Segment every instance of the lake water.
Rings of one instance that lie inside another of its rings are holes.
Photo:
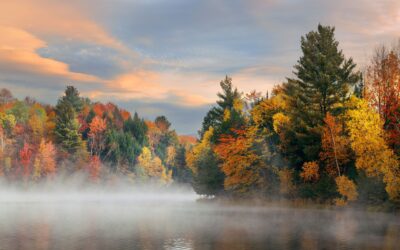
[[[100,249],[219,249],[229,250],[240,249],[400,249],[400,215],[342,210],[338,211],[254,206],[250,207],[244,206],[224,205],[207,202],[198,202],[196,196],[190,193],[160,194],[95,194],[85,195],[60,193],[55,195],[29,194],[20,196],[13,194],[0,196],[0,249],[27,249],[31,250],[42,249]]]

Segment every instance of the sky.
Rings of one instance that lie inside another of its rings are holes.
[[[74,0],[65,1],[44,0],[14,0],[0,2],[0,87],[10,89],[19,99],[29,95],[42,102],[54,104],[67,85],[75,85],[83,95],[95,101],[113,102],[132,112],[137,111],[143,118],[152,119],[159,115],[166,115],[179,134],[196,134],[207,111],[216,100],[220,82],[227,74],[233,78],[233,84],[245,93],[255,89],[264,93],[291,76],[293,68],[301,54],[300,47],[300,38],[308,32],[316,29],[319,23],[336,27],[336,37],[346,57],[353,57],[359,68],[365,67],[374,49],[380,44],[393,44],[400,36],[400,1],[394,0],[245,0]]]

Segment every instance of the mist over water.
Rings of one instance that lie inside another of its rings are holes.
[[[400,249],[400,217],[394,214],[372,213],[350,210],[330,210],[304,209],[273,206],[245,206],[206,201],[198,201],[199,197],[189,187],[165,187],[121,185],[117,186],[98,185],[74,187],[71,182],[56,185],[44,184],[39,187],[26,189],[19,187],[12,188],[3,186],[0,195],[0,249],[139,249]]]

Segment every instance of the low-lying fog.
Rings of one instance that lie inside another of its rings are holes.
[[[197,195],[187,187],[175,188],[126,187],[110,188],[106,186],[78,188],[68,185],[64,187],[47,185],[35,188],[11,188],[3,185],[0,192],[0,249],[88,249],[212,249],[392,249],[400,249],[400,219],[398,215],[347,210],[326,210],[257,206],[228,205],[209,201],[199,201]]]

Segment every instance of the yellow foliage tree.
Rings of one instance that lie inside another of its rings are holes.
[[[286,115],[281,112],[274,114],[272,118],[273,118],[273,128],[276,133],[279,134],[281,133],[282,129],[290,123],[290,118]]]
[[[337,187],[338,192],[341,194],[342,198],[337,199],[335,200],[336,204],[342,206],[342,205],[346,205],[348,201],[354,201],[358,198],[358,194],[355,183],[353,181],[342,175],[335,178],[335,180]]]
[[[360,170],[364,170],[368,176],[382,176],[383,180],[386,185],[386,190],[392,200],[400,199],[400,171],[399,162],[393,151],[389,148],[387,143],[385,140],[385,133],[383,129],[383,122],[380,117],[379,114],[369,107],[366,101],[352,96],[348,105],[351,108],[346,112],[347,120],[346,124],[348,128],[352,148],[356,156],[356,168]]]
[[[37,179],[43,176],[51,177],[55,175],[56,169],[56,158],[55,160],[56,153],[54,145],[50,142],[47,142],[43,139],[42,138],[34,163],[34,170],[33,179]]]
[[[188,166],[192,171],[195,175],[197,173],[197,169],[196,162],[205,152],[211,149],[211,138],[213,137],[214,133],[214,129],[215,128],[211,127],[204,133],[202,141],[198,143],[190,150],[186,153],[186,161]]]
[[[138,157],[137,162],[138,160],[138,167],[140,167],[144,173],[145,176],[150,178],[157,179],[164,183],[168,183],[171,182],[172,178],[172,172],[167,171],[159,157],[153,157],[150,149],[146,147],[143,147],[142,152]]]

